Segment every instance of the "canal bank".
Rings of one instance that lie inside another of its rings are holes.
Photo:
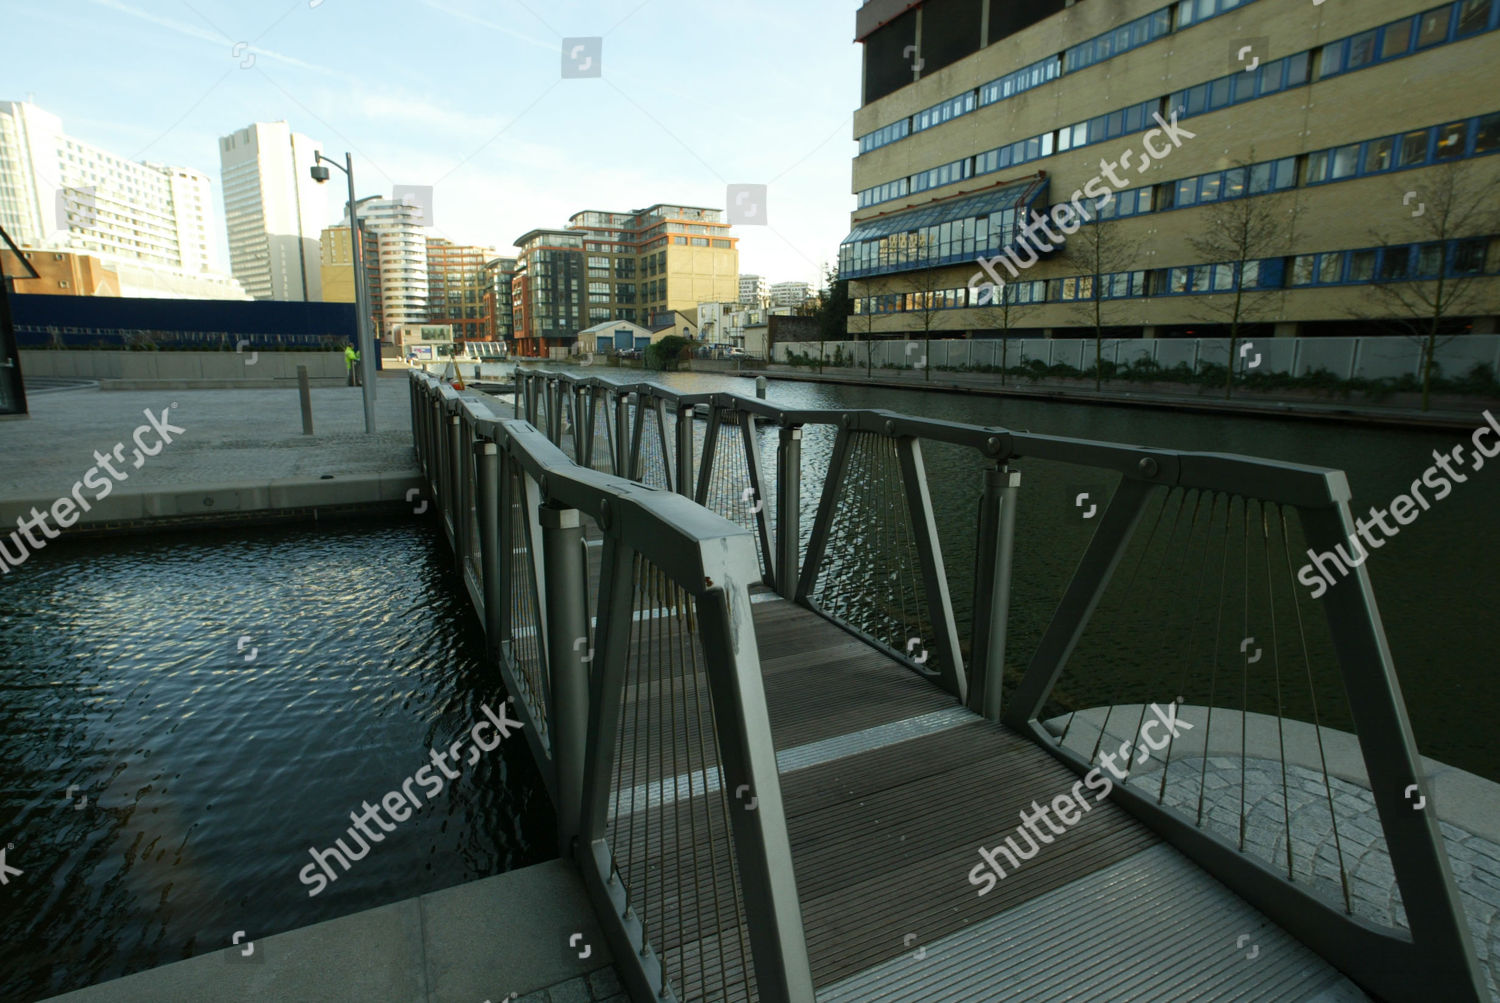
[[[296,389],[173,389],[104,392],[90,386],[33,398],[28,419],[6,423],[1,431],[8,477],[0,492],[0,523],[9,529],[24,522],[31,527],[30,537],[43,544],[55,536],[197,524],[247,523],[326,518],[335,514],[369,510],[408,511],[423,504],[411,445],[409,400],[403,381],[381,382],[376,403],[376,433],[364,433],[361,390],[347,386],[311,390],[313,435],[304,435],[299,399]]]
[[[772,379],[873,388],[936,392],[1088,405],[1159,409],[1198,414],[1235,415],[1430,430],[1473,428],[1483,422],[1483,410],[1495,408],[1500,402],[1481,398],[1444,398],[1430,411],[1351,400],[1320,400],[1305,394],[1296,398],[1272,399],[1237,387],[1235,398],[1223,399],[1222,389],[1197,393],[1180,392],[1163,385],[1137,384],[1141,389],[1127,391],[1110,387],[1097,391],[1081,381],[1001,383],[995,374],[934,371],[929,381],[922,370],[882,370],[867,376],[862,369],[824,367],[823,372],[808,372],[801,368],[776,364],[758,372]],[[724,374],[752,378],[758,371],[744,370]],[[641,378],[655,378],[655,374],[643,374]]]

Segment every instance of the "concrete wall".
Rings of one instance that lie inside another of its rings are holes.
[[[162,352],[97,350],[21,350],[19,354],[23,375],[35,377],[54,377],[100,380],[105,388],[126,388],[115,382],[157,387],[167,383],[182,387],[192,384],[268,387],[297,380],[297,366],[306,366],[314,383],[345,382],[346,374],[343,352],[201,352],[179,351]]]
[[[1419,375],[1420,347],[1416,341],[1401,337],[1297,338],[1255,339],[1240,342],[1236,367],[1242,371],[1291,373],[1300,377],[1323,367],[1341,378],[1380,378]],[[869,346],[874,367],[889,365],[921,368],[929,347],[934,367],[1001,366],[1003,345],[1000,339],[933,340],[928,346],[921,339],[866,342],[783,343],[775,345],[775,362],[786,362],[788,350],[818,356],[821,347],[824,359],[831,358],[838,347],[863,366]],[[1125,365],[1137,358],[1152,358],[1165,369],[1184,363],[1195,370],[1205,363],[1224,365],[1228,352],[1228,339],[1104,339],[1103,359]],[[1004,365],[1015,366],[1037,359],[1048,365],[1065,364],[1081,370],[1093,367],[1095,347],[1092,339],[1010,339],[1005,348]],[[1445,376],[1464,376],[1475,364],[1483,364],[1500,374],[1500,335],[1466,335],[1440,345],[1436,358]]]

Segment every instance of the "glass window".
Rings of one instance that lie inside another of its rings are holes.
[[[1132,133],[1142,130],[1150,117],[1151,112],[1155,110],[1155,102],[1146,102],[1127,109],[1125,119],[1125,133]]]
[[[1473,151],[1476,155],[1492,151],[1500,147],[1500,112],[1479,118]]]
[[[1327,180],[1330,155],[1328,151],[1319,151],[1308,155],[1305,176],[1305,182],[1310,185]]]
[[[1256,95],[1256,73],[1248,72],[1235,73],[1231,78],[1233,92],[1229,99],[1230,103],[1238,103],[1253,99]]]
[[[1273,174],[1273,165],[1269,163],[1251,165],[1249,172],[1249,190],[1252,195],[1265,193],[1271,189]]]
[[[1323,284],[1336,283],[1341,280],[1341,268],[1343,256],[1343,252],[1331,252],[1318,255],[1318,281]]]
[[[1208,95],[1208,84],[1201,84],[1188,90],[1185,95],[1186,115],[1200,114],[1206,110]]]
[[[1371,30],[1355,36],[1350,40],[1347,68],[1351,70],[1357,69],[1374,61],[1376,52],[1378,30]]]
[[[1412,20],[1408,20],[1385,26],[1381,48],[1381,58],[1389,58],[1406,53],[1409,49],[1412,35]]]
[[[1200,179],[1198,197],[1200,202],[1212,202],[1218,200],[1222,181],[1222,175],[1216,173],[1204,176]]]
[[[1247,172],[1245,168],[1236,168],[1225,172],[1221,197],[1225,199],[1239,198],[1245,191],[1246,177]]]
[[[1452,269],[1455,274],[1466,275],[1480,274],[1484,271],[1487,241],[1483,239],[1457,241],[1454,248]]]
[[[1263,96],[1275,93],[1283,89],[1283,80],[1285,69],[1285,60],[1277,60],[1273,62],[1263,65],[1258,72],[1259,84],[1259,93]]]
[[[1260,274],[1260,261],[1249,261],[1242,264],[1242,277],[1243,287],[1248,289],[1258,286]]]
[[[1354,175],[1358,169],[1360,147],[1356,144],[1339,148],[1333,151],[1332,162],[1330,177],[1335,180],[1346,178]]]
[[[1235,266],[1231,264],[1219,264],[1213,266],[1213,276],[1212,280],[1213,290],[1217,292],[1232,290],[1234,286],[1234,274]]]
[[[1178,267],[1170,269],[1168,275],[1169,289],[1170,293],[1182,293],[1187,292],[1190,268]]]
[[[1446,38],[1451,18],[1452,7],[1445,6],[1437,10],[1430,11],[1420,15],[1416,43],[1419,49],[1442,42]]]
[[[1381,257],[1379,272],[1381,279],[1386,281],[1404,278],[1409,273],[1409,266],[1410,250],[1405,247],[1391,247],[1385,249]]]
[[[1364,171],[1369,172],[1383,171],[1389,168],[1392,164],[1395,146],[1395,137],[1387,137],[1370,142],[1366,146],[1364,165]]]
[[[1198,180],[1190,178],[1178,182],[1174,198],[1174,205],[1178,207],[1184,207],[1196,204]]]
[[[1348,282],[1367,282],[1373,279],[1377,252],[1372,250],[1350,252],[1348,256]]]
[[[1232,77],[1224,77],[1212,82],[1209,87],[1208,107],[1215,109],[1227,106],[1231,102],[1232,84]]]
[[[1405,134],[1401,137],[1398,158],[1398,165],[1403,167],[1424,162],[1427,158],[1428,130],[1422,130]]]
[[[1443,253],[1443,245],[1436,243],[1430,243],[1419,246],[1417,254],[1417,275],[1424,277],[1436,277],[1439,273],[1442,265]]]
[[[1319,65],[1319,79],[1330,77],[1339,73],[1344,69],[1343,58],[1346,43],[1340,41],[1325,46],[1320,50]]]
[[[1464,120],[1439,127],[1436,146],[1436,159],[1441,160],[1452,159],[1463,155],[1467,144],[1468,123]]]
[[[1287,67],[1286,80],[1286,87],[1295,87],[1306,83],[1309,79],[1310,56],[1306,51],[1286,58],[1285,62]]]
[[[1463,37],[1483,31],[1488,26],[1493,0],[1460,0],[1457,37]]]
[[[1210,288],[1212,266],[1200,265],[1192,268],[1192,292],[1208,292]]]
[[[1311,285],[1314,281],[1316,272],[1316,255],[1299,255],[1293,258],[1290,285],[1295,286]]]

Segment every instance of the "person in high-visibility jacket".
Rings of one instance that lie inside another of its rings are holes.
[[[352,344],[346,345],[345,354],[346,365],[348,376],[348,386],[362,385],[362,375],[359,371],[360,354]]]

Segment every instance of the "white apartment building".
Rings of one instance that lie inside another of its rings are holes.
[[[358,202],[358,214],[364,231],[377,237],[379,314],[382,331],[394,333],[397,328],[426,323],[428,316],[429,281],[427,255],[427,239],[423,207],[412,202],[381,198],[366,198]],[[348,227],[348,210],[346,205],[341,225]],[[374,290],[377,284],[373,281],[369,284]]]
[[[325,192],[309,173],[321,144],[303,134],[293,133],[285,121],[253,124],[219,139],[222,188],[232,273],[255,299],[321,301],[319,238],[327,214]]]
[[[762,306],[766,304],[769,296],[768,281],[762,276],[750,274],[740,274],[739,279],[739,303],[748,306]]]
[[[811,287],[809,283],[796,281],[787,281],[773,284],[770,288],[770,301],[772,306],[788,306],[793,307],[801,305],[811,297]]]
[[[246,298],[242,289],[224,273],[218,254],[209,176],[190,168],[131,161],[64,134],[60,118],[26,102],[0,102],[0,222],[19,246],[90,253],[121,275],[121,294],[178,298]]]

